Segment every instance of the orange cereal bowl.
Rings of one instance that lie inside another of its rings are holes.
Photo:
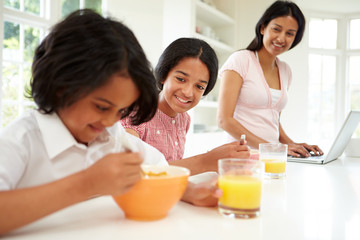
[[[186,190],[188,179],[190,172],[187,168],[175,166],[155,166],[143,165],[142,167],[147,176],[144,177],[138,182],[125,194],[117,196],[113,196],[113,198],[117,204],[123,211],[126,218],[134,220],[145,221],[157,220],[166,217],[171,208],[180,200]]]

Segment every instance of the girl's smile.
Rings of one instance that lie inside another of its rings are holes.
[[[104,86],[100,87],[71,105],[58,111],[58,115],[77,141],[86,144],[93,140],[103,132],[106,128],[111,126],[117,122],[121,118],[123,110],[125,109],[135,102],[139,96],[139,92],[136,86],[126,72],[121,74],[114,74]]]
[[[182,103],[191,103],[191,101],[182,99],[180,97],[176,96],[175,97]]]
[[[183,59],[172,69],[170,71],[166,79],[163,84],[163,89],[160,94],[159,105],[159,109],[169,116],[174,117],[179,113],[185,112],[196,106],[200,100],[207,86],[210,77],[207,67],[200,59],[189,57]]]

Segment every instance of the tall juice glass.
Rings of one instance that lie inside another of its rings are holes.
[[[264,170],[264,165],[261,161],[246,159],[239,159],[229,158],[227,159],[220,159],[218,163],[219,173],[218,186],[223,191],[223,195],[219,198],[218,207],[219,212],[223,215],[230,218],[251,218],[259,216],[260,212],[260,208],[262,187],[262,178]]]
[[[265,163],[265,176],[272,179],[275,178],[281,178],[285,176],[286,174],[287,152],[288,147],[286,144],[276,143],[263,143],[259,144],[259,160]]]

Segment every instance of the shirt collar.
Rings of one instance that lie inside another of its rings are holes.
[[[56,113],[48,114],[43,114],[36,110],[35,116],[39,126],[40,131],[43,137],[44,142],[49,158],[53,158],[59,154],[72,146],[76,145],[82,148],[86,148],[86,146],[82,144],[78,144],[75,139]]]

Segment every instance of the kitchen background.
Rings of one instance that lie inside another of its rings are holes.
[[[133,30],[154,67],[160,55],[165,47],[176,38],[193,36],[204,39],[216,50],[221,64],[232,52],[246,47],[254,37],[254,28],[261,15],[273,0],[117,0],[0,0],[1,5],[0,20],[2,24],[0,31],[4,45],[0,51],[2,62],[1,85],[1,125],[5,126],[10,120],[23,111],[31,104],[22,99],[21,88],[30,79],[26,67],[26,53],[17,54],[22,49],[26,52],[26,41],[22,44],[22,26],[34,24],[41,29],[46,29],[64,15],[64,6],[94,6],[105,15],[110,16],[122,21]],[[296,141],[318,144],[326,150],[349,110],[360,110],[360,72],[356,71],[360,66],[360,0],[294,0],[303,11],[307,21],[306,31],[302,43],[287,53],[280,55],[280,59],[285,61],[292,67],[293,79],[289,94],[289,101],[281,117],[281,122],[288,135]],[[195,108],[191,111],[192,125],[188,138],[186,155],[204,152],[222,143],[222,132],[217,126],[216,119],[218,83],[214,90]],[[9,44],[11,38],[6,34],[9,26],[19,30],[18,47]],[[29,3],[40,3],[39,12],[45,12],[43,16],[37,17],[26,13]],[[15,97],[9,97],[9,89],[17,92]],[[354,137],[360,137],[359,127]],[[41,30],[39,39],[46,31]]]

